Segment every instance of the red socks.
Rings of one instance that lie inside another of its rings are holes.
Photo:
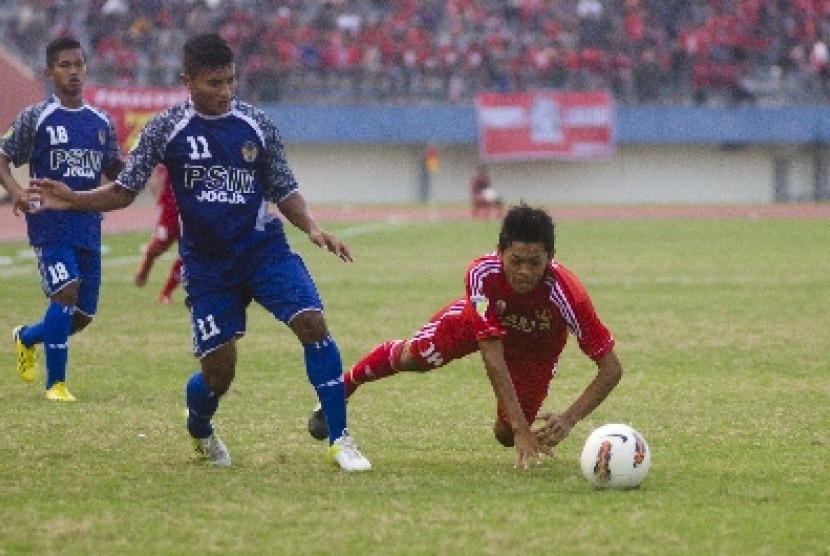
[[[353,366],[344,376],[344,381],[346,388],[346,397],[350,396],[357,388],[361,384],[397,374],[401,359],[401,354],[404,342],[400,340],[392,340],[379,345]]]

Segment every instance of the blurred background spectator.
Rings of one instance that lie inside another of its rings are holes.
[[[55,36],[70,35],[79,39],[90,54],[90,82],[115,85],[164,86],[178,83],[180,47],[188,34],[216,29],[237,51],[241,98],[265,102],[339,103],[468,103],[482,90],[523,91],[546,87],[573,90],[611,89],[619,104],[758,104],[825,103],[830,97],[830,0],[163,0],[7,0],[0,5],[0,23],[5,47],[32,67],[42,69],[41,46]]]

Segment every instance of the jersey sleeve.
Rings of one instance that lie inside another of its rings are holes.
[[[111,167],[114,164],[120,162],[122,156],[114,123],[111,116],[105,112],[104,115],[107,126],[107,138],[104,150],[104,154],[102,168],[106,169]]]
[[[40,105],[34,105],[26,108],[19,113],[9,128],[0,139],[0,152],[4,153],[9,160],[17,167],[29,162],[34,148],[34,135],[36,128],[38,115],[40,111]]]
[[[553,303],[558,306],[571,332],[576,338],[580,348],[584,354],[594,361],[601,359],[613,349],[615,341],[610,331],[599,318],[592,301],[585,287],[575,275],[561,265],[555,264],[554,269],[555,283],[551,294]]]
[[[162,161],[164,149],[170,132],[172,118],[169,109],[153,116],[147,123],[140,133],[137,144],[128,154],[125,166],[116,180],[118,184],[127,189],[138,192],[144,189],[156,165]]]
[[[298,187],[295,177],[287,161],[284,147],[278,129],[272,119],[262,114],[259,123],[263,132],[265,145],[263,164],[263,196],[268,201],[278,203],[297,191]]]
[[[504,337],[506,331],[499,317],[498,307],[492,300],[492,289],[501,273],[501,268],[498,260],[492,257],[482,257],[472,262],[468,267],[465,279],[468,310],[474,312],[472,319],[476,340],[497,339]]]

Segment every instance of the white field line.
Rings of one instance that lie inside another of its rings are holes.
[[[13,256],[0,256],[0,279],[5,279],[28,275],[36,276],[37,272],[34,254],[31,248],[24,248]],[[391,220],[384,222],[376,222],[347,228],[337,233],[338,237],[355,237],[371,234],[400,226],[404,223],[398,219]],[[102,248],[102,268],[136,265],[140,259],[141,255],[110,257],[106,256],[110,251],[105,244]],[[175,253],[174,248],[158,258],[161,260],[173,260]]]

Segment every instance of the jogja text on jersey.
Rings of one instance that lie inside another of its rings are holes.
[[[251,170],[232,167],[228,168],[217,165],[207,167],[202,165],[192,164],[186,164],[184,170],[184,186],[188,189],[194,189],[203,184],[204,188],[196,197],[199,201],[215,203],[240,204],[246,204],[245,194],[251,194],[254,190],[255,175]]]

